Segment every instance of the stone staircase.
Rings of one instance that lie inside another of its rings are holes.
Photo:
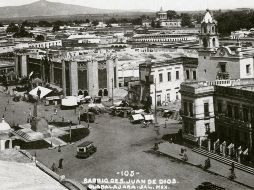
[[[254,168],[250,167],[234,161],[232,160],[219,155],[200,148],[193,148],[192,151],[208,157],[223,163],[228,165],[232,165],[231,164],[233,161],[235,165],[235,169],[236,168],[243,171],[247,172],[253,175],[254,175]]]
[[[30,136],[26,133],[21,130],[18,130],[13,132],[15,133],[27,141],[31,140],[30,139]]]

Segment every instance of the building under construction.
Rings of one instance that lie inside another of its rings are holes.
[[[112,89],[118,87],[117,64],[117,57],[111,54],[103,53],[88,53],[90,54],[81,53],[77,56],[70,56],[69,52],[55,51],[49,52],[51,51],[44,52],[40,50],[27,53],[17,53],[15,60],[15,64],[16,70],[19,76],[22,77],[30,75],[34,78],[41,78],[44,82],[56,85],[62,88],[64,95],[70,95],[75,96],[82,92],[84,95],[95,96],[107,96],[111,97]]]

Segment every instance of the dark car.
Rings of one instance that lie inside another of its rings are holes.
[[[97,151],[97,147],[96,147],[92,144],[94,143],[90,141],[86,141],[77,146],[77,158],[87,158],[91,155],[95,153]]]
[[[86,112],[80,115],[80,120],[83,121],[84,121],[88,123],[94,123],[95,121],[95,114],[92,112]]]

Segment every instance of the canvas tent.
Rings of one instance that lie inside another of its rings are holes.
[[[42,98],[49,94],[52,90],[49,89],[41,86],[37,86],[37,87],[30,91],[29,94],[37,98],[38,97],[37,93],[39,89],[41,91],[40,98]]]
[[[135,114],[131,116],[131,122],[134,123],[139,123],[144,120],[144,117],[140,114]]]
[[[148,115],[144,115],[145,122],[146,121],[153,121],[154,120],[154,116],[150,114]]]
[[[61,100],[61,108],[64,109],[74,109],[77,105],[78,107],[78,104],[77,97],[71,96],[64,98]]]

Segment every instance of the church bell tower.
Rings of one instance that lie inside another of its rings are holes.
[[[201,49],[204,50],[211,51],[215,51],[219,46],[218,34],[217,25],[217,21],[213,19],[213,18],[209,10],[207,8],[206,13],[201,23],[201,29],[199,37],[199,44]]]

